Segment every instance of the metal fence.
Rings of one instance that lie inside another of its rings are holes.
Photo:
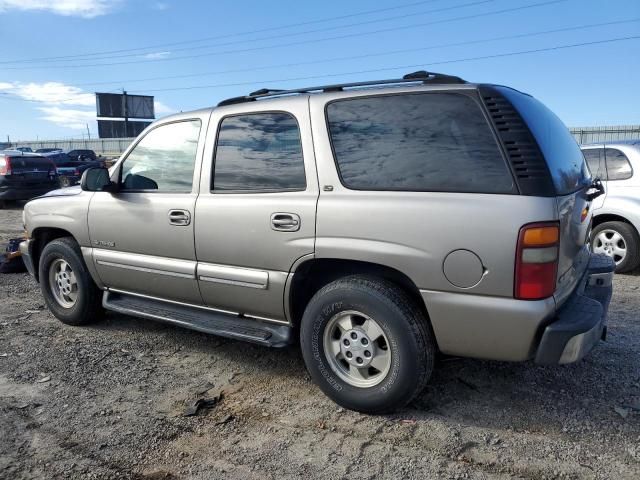
[[[98,154],[108,157],[115,157],[120,155],[130,144],[136,138],[106,138],[102,139],[91,139],[51,140],[21,141],[12,143],[12,147],[29,147],[33,150],[44,148],[58,148],[66,151],[76,149],[89,149],[94,151]]]
[[[620,140],[625,140],[640,139],[640,125],[627,125],[623,126],[605,126],[583,127],[574,127],[569,129],[578,143],[582,144],[606,142],[610,142]]]
[[[41,148],[59,148],[64,150],[81,149],[89,149],[93,150],[98,154],[109,157],[114,157],[119,156],[135,138],[115,138],[107,139],[100,139],[52,140],[22,141],[10,144],[13,147],[30,147],[34,150]],[[577,142],[581,144],[588,143],[594,143],[610,141],[636,139],[640,139],[640,125],[625,125],[623,126],[605,126],[583,127],[572,127],[570,130]]]

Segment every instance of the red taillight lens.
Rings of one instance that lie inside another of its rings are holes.
[[[80,174],[80,173],[79,169],[75,169],[74,172],[74,176],[79,176]]]
[[[0,157],[0,175],[11,175],[11,165],[10,158],[6,156],[4,157]]]
[[[556,222],[530,224],[523,226],[520,231],[517,245],[514,292],[515,299],[534,300],[550,297],[555,291],[556,278],[558,265],[559,226]]]

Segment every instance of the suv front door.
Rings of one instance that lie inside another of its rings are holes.
[[[314,252],[315,236],[315,218],[318,190],[307,98],[288,99],[285,110],[274,111],[259,102],[214,110],[211,120],[208,137],[217,140],[209,142],[205,151],[200,191],[196,206],[195,241],[198,264],[197,274],[204,303],[210,307],[278,321],[286,321],[284,294],[289,271],[297,260]]]
[[[198,189],[200,162],[204,141],[204,133],[208,119],[205,114],[199,118],[189,118],[159,125],[147,132],[128,153],[112,173],[112,180],[119,183],[118,193],[96,192],[91,200],[88,218],[89,229],[95,267],[103,283],[113,290],[196,304],[202,304],[195,276],[196,261],[195,257],[193,215]]]

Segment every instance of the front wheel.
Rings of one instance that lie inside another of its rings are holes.
[[[632,271],[640,264],[640,244],[637,233],[633,227],[625,222],[611,221],[597,225],[593,230],[591,237],[591,248],[594,253],[598,253],[605,254],[613,258],[616,264],[616,272],[621,273]]]
[[[436,349],[431,330],[421,311],[404,291],[393,284],[382,279],[364,276],[350,276],[333,282],[319,290],[310,301],[304,313],[301,328],[301,347],[306,366],[315,382],[325,394],[341,406],[366,413],[383,413],[405,406],[423,390],[432,372]]]
[[[67,325],[84,325],[101,318],[103,311],[101,304],[101,291],[95,284],[86,267],[78,245],[73,239],[66,237],[54,240],[47,244],[41,253],[39,265],[39,277],[42,293],[46,304],[55,317]]]

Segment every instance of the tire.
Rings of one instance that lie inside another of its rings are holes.
[[[39,275],[41,290],[46,304],[55,317],[65,324],[77,326],[89,324],[102,318],[104,311],[101,304],[102,292],[95,284],[88,271],[81,254],[78,244],[70,236],[53,240],[45,246],[40,256],[39,269]],[[59,276],[55,277],[58,271]]]
[[[302,319],[300,335],[302,352],[306,366],[312,378],[325,394],[338,404],[348,409],[374,414],[389,412],[407,405],[424,389],[431,375],[437,349],[430,326],[421,311],[404,291],[391,282],[374,277],[355,275],[337,280],[325,286],[314,295],[307,306]],[[352,342],[348,348],[354,349],[349,361],[346,356],[352,351],[343,350],[344,339]],[[352,363],[359,358],[370,363],[362,369]],[[352,375],[352,366],[356,368],[366,378],[360,379]],[[365,357],[367,347],[361,345],[373,345],[373,356],[369,353],[370,360]],[[368,320],[373,320],[382,334],[367,325]],[[341,353],[331,359],[331,351],[336,351],[339,344]],[[352,328],[347,328],[351,322]]]
[[[616,262],[616,273],[622,273],[629,272],[637,268],[640,263],[640,242],[638,234],[632,226],[624,222],[614,221],[601,223],[593,229],[591,239],[591,248],[594,253],[603,253],[613,257]],[[626,251],[622,259],[618,254],[621,251],[622,246]]]
[[[61,176],[60,178],[59,176],[59,184],[60,188],[65,188],[71,186],[71,182],[69,178],[65,176]]]

